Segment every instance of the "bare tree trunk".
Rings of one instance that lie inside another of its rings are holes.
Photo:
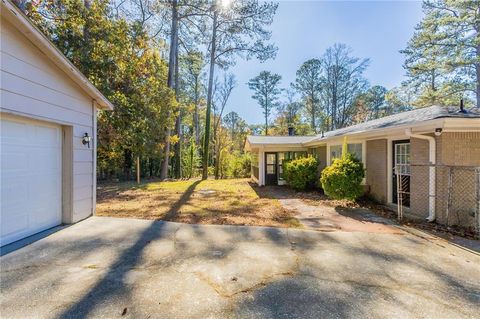
[[[153,176],[154,169],[153,167],[154,163],[153,165],[153,159],[151,158],[150,157],[148,161],[149,165],[149,177],[152,178]]]
[[[199,122],[199,89],[198,80],[197,78],[195,85],[195,102],[194,120],[195,138],[196,146],[198,147],[200,144]]]
[[[268,133],[268,115],[265,115],[265,134],[267,137]]]
[[[475,64],[476,78],[476,107],[480,109],[480,64],[478,61],[480,57],[480,41],[479,43],[480,37],[480,24],[476,18],[475,30],[476,32],[475,37],[476,35],[476,44],[477,42],[476,49],[476,53],[477,63]],[[480,10],[480,6],[477,6],[477,8],[476,12],[478,13]]]
[[[265,136],[269,135],[268,134],[268,125],[269,107],[268,103],[269,103],[267,94],[266,93],[264,94],[265,100]]]
[[[131,151],[127,149],[125,149],[124,152],[124,177],[126,180],[130,180],[131,176],[132,157]]]
[[[178,21],[177,0],[172,0],[172,20],[170,42],[169,62],[169,66],[167,84],[168,88],[174,88],[174,78],[176,59],[175,61],[176,53],[178,46]],[[167,127],[165,135],[165,141],[164,156],[161,168],[160,177],[162,180],[168,177],[169,158],[170,148],[170,142],[171,128]]]
[[[480,63],[476,63],[475,65],[476,77],[476,107],[479,108],[480,108]],[[476,47],[476,55],[478,59],[480,56],[480,45],[479,43]]]
[[[140,184],[140,158],[141,157],[137,156],[136,161],[136,172],[137,184]]]
[[[219,179],[219,175],[220,161],[220,146],[218,141],[216,141],[215,150],[215,167],[214,171],[215,179]]]
[[[216,175],[215,177],[216,179],[223,178],[223,169],[221,169],[220,160],[221,162],[221,153],[220,148],[221,150],[220,144],[218,148],[217,160],[217,164],[215,168],[216,168]]]
[[[315,108],[314,97],[314,93],[311,92],[310,100],[311,108],[311,127],[315,134],[316,132],[317,134],[316,121]]]
[[[206,120],[205,127],[205,131],[203,152],[202,165],[202,179],[208,179],[208,163],[209,153],[210,131],[210,120],[212,99],[213,87],[213,83],[215,63],[216,45],[217,21],[218,15],[216,6],[214,8],[213,23],[213,30],[212,34],[210,63],[209,78],[207,98]]]
[[[174,169],[174,175],[177,179],[182,177],[181,170],[181,156],[182,134],[182,110],[180,109],[176,120],[175,127],[176,133],[178,137],[178,141],[175,146]],[[178,101],[179,91],[179,63],[175,63],[175,95]],[[176,50],[176,54],[175,61],[179,62],[178,61],[178,50]]]
[[[217,125],[217,126],[215,130],[215,173],[215,179],[217,179],[219,178],[220,158],[221,140],[220,142],[218,131],[217,131],[220,126],[221,128],[221,116],[220,118]]]

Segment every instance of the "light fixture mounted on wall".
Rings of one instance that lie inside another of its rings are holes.
[[[436,136],[440,136],[442,133],[442,128],[436,128],[435,130],[435,134]]]
[[[87,145],[88,147],[89,149],[90,147],[90,142],[92,141],[92,137],[87,134],[89,133],[84,133],[84,135],[82,139],[82,143],[83,145]]]

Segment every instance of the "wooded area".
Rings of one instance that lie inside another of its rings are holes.
[[[44,0],[38,1],[16,0],[17,4],[53,42],[115,106],[114,112],[98,112],[98,177],[102,179],[131,179],[139,162],[142,177],[185,178],[213,175],[217,178],[249,176],[250,157],[242,151],[247,134],[286,135],[290,126],[300,135],[314,134],[342,127],[417,107],[433,105],[458,105],[461,98],[468,105],[480,105],[480,4],[476,1],[423,1],[424,17],[403,52],[408,80],[400,86],[389,90],[381,85],[371,85],[365,75],[371,60],[354,56],[353,49],[344,44],[335,44],[299,66],[294,83],[282,84],[282,75],[265,70],[247,83],[239,83],[229,69],[239,59],[258,59],[262,62],[276,57],[277,48],[271,41],[271,27],[278,3],[252,0],[227,1],[175,0]],[[225,112],[232,91],[239,85],[248,85],[264,116],[264,123],[250,126],[235,112]]]

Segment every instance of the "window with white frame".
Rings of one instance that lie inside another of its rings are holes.
[[[359,161],[363,161],[362,150],[362,143],[355,143],[353,144],[348,144],[347,147],[347,152],[354,155]]]
[[[341,158],[342,154],[342,145],[334,145],[330,146],[330,160],[332,163],[334,159]]]
[[[354,155],[358,160],[363,161],[363,152],[362,143],[351,143],[347,144],[347,152]],[[331,145],[330,148],[330,160],[332,163],[334,159],[341,158],[342,154],[342,145]]]

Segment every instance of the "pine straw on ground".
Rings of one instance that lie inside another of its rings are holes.
[[[285,227],[300,227],[300,223],[294,216],[294,212],[285,210],[276,199],[264,197],[260,189],[248,183],[248,179],[228,179],[226,180],[208,180],[204,181],[196,180],[167,181],[163,182],[157,181],[148,182],[138,185],[130,182],[99,184],[96,216],[102,216],[136,218],[154,220],[163,220],[188,223],[246,225]]]

